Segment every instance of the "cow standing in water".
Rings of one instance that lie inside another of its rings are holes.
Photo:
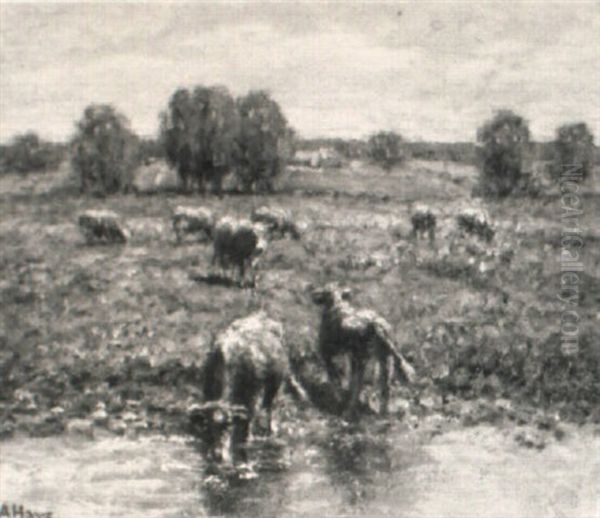
[[[192,409],[192,420],[200,423],[211,457],[220,461],[228,451],[233,462],[246,461],[245,447],[256,411],[258,400],[262,396],[261,406],[266,413],[266,431],[270,435],[272,406],[282,384],[286,382],[300,399],[307,400],[307,395],[291,373],[282,324],[268,317],[264,311],[258,311],[246,317],[235,320],[223,331],[216,335],[204,366],[204,395],[207,402]],[[224,444],[229,434],[229,448]]]

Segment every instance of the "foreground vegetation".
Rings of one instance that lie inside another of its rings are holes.
[[[524,422],[536,419],[550,427],[560,419],[600,422],[600,342],[597,309],[600,298],[599,236],[592,209],[599,201],[596,193],[582,199],[588,208],[580,220],[585,246],[585,263],[579,300],[579,350],[568,358],[560,348],[560,277],[556,260],[561,246],[560,200],[553,197],[524,202],[522,198],[491,203],[486,207],[498,225],[494,253],[457,240],[451,251],[456,207],[465,203],[476,179],[474,169],[462,166],[448,171],[436,162],[409,162],[387,174],[365,166],[328,173],[296,172],[279,186],[282,194],[193,198],[176,195],[123,196],[101,199],[72,196],[63,190],[69,171],[44,176],[44,182],[27,183],[27,179],[9,175],[2,179],[2,221],[0,225],[2,321],[0,357],[2,435],[21,430],[36,435],[59,433],[80,417],[119,433],[132,429],[182,430],[187,405],[200,397],[201,361],[214,330],[260,306],[285,323],[294,369],[325,412],[330,392],[315,348],[319,314],[308,295],[308,286],[336,280],[353,287],[356,304],[374,308],[392,323],[400,345],[419,373],[419,384],[412,389],[396,386],[392,409],[399,417],[440,411],[466,423],[505,418]],[[301,242],[273,241],[260,267],[258,286],[252,290],[206,283],[211,248],[194,242],[176,246],[170,223],[171,210],[178,204],[206,205],[219,214],[246,214],[261,204],[286,206],[307,229]],[[90,208],[114,209],[124,216],[133,234],[127,246],[86,247],[76,225],[77,212]],[[423,200],[439,212],[436,248],[409,240],[411,202]],[[363,404],[377,397],[375,386]]]

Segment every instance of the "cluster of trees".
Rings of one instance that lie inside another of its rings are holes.
[[[274,187],[274,180],[283,170],[286,162],[293,154],[294,133],[277,103],[264,91],[251,91],[247,95],[234,99],[225,87],[205,87],[199,86],[192,90],[179,89],[171,97],[166,111],[161,114],[161,137],[169,163],[176,168],[185,190],[197,189],[203,193],[209,185],[213,192],[220,193],[224,176],[230,172],[234,173],[243,191],[250,192],[257,190],[272,191]]]
[[[525,171],[525,163],[534,145],[530,139],[530,133],[527,121],[522,117],[509,110],[499,110],[492,119],[486,122],[477,132],[477,139],[480,164],[480,187],[483,195],[503,197],[520,190],[534,193],[531,183],[533,179],[530,173]],[[584,122],[564,124],[557,129],[553,144],[554,164],[551,170],[555,178],[566,168],[571,170],[575,167],[581,171],[582,180],[586,180],[590,175],[594,160],[594,137]]]
[[[15,136],[8,144],[0,146],[0,172],[4,173],[11,172],[23,173],[48,171],[57,168],[63,160],[65,155],[65,145],[54,143],[43,140],[35,132],[28,132],[24,134]]]
[[[284,169],[286,161],[294,154],[294,133],[277,103],[265,91],[253,91],[235,100],[226,88],[198,86],[191,90],[182,88],[173,93],[166,108],[160,115],[160,135],[157,141],[138,139],[130,129],[128,120],[110,105],[90,105],[77,125],[76,134],[72,142],[72,165],[80,180],[82,192],[100,192],[106,194],[128,190],[132,184],[134,167],[142,160],[164,156],[176,170],[183,190],[205,192],[209,189],[220,195],[224,177],[230,173],[234,174],[242,191],[249,192],[258,190],[273,191],[274,180]]]

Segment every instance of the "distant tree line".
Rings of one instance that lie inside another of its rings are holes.
[[[15,136],[8,144],[0,145],[0,173],[7,173],[12,172],[21,173],[40,172],[49,171],[57,168],[64,159],[66,152],[66,146],[63,144],[46,141],[42,139],[34,132],[27,132],[27,133]]]
[[[468,142],[445,143],[437,142],[421,142],[409,142],[406,144],[407,150],[412,158],[426,160],[435,160],[468,164],[476,164],[476,147],[474,143]]]
[[[392,130],[373,133],[367,140],[334,138],[301,139],[294,132],[277,102],[265,91],[252,91],[235,99],[223,86],[197,86],[191,89],[180,88],[172,94],[160,116],[160,130],[157,138],[139,138],[131,129],[128,119],[113,106],[94,103],[85,109],[70,143],[71,163],[83,193],[109,194],[128,191],[132,186],[134,171],[139,164],[164,159],[176,170],[182,189],[187,192],[213,192],[220,195],[225,176],[232,175],[242,192],[273,192],[277,180],[296,151],[319,151],[323,148],[332,149],[345,160],[368,159],[388,171],[408,158],[451,161],[479,165],[480,174],[478,190],[481,195],[504,197],[516,192],[534,192],[535,179],[530,164],[533,159],[547,162],[550,173],[556,178],[565,166],[579,166],[584,180],[590,177],[593,166],[599,162],[600,156],[590,129],[582,122],[565,124],[557,128],[554,142],[536,143],[531,141],[528,121],[510,110],[500,110],[477,130],[476,143],[408,142]],[[31,172],[55,169],[66,156],[67,146],[44,141],[30,131],[0,147],[0,171]]]
[[[449,143],[441,142],[409,141],[401,139],[401,145],[404,158],[445,161],[472,164],[476,164],[476,147],[474,143],[468,142]],[[309,138],[307,139],[298,139],[296,145],[298,150],[307,151],[317,151],[322,148],[333,149],[343,158],[347,160],[361,159],[373,157],[373,148],[370,149],[369,140],[363,139],[319,138]]]

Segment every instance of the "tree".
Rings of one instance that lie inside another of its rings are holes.
[[[133,170],[137,162],[137,153],[138,141],[136,136],[129,128],[129,123],[126,117],[118,112],[113,106],[102,104],[92,104],[85,109],[81,120],[77,122],[77,130],[72,142],[72,165],[74,170],[79,177],[81,192],[86,192],[98,194],[109,194],[121,191],[125,192],[129,190],[133,180]]]
[[[230,170],[233,165],[238,127],[238,116],[234,100],[225,87],[208,87],[198,86],[191,92],[186,89],[179,89],[171,97],[166,111],[161,114],[161,138],[169,163],[176,168],[184,190],[188,191],[195,183],[200,191],[204,192],[208,182],[212,183],[213,189],[220,194],[223,176]]]
[[[577,173],[581,172],[583,180],[589,177],[592,168],[594,147],[594,137],[585,122],[578,122],[580,123],[565,124],[556,129],[556,138],[554,144],[556,152],[556,169],[557,174],[567,169]],[[576,171],[577,167],[581,167]]]
[[[4,172],[14,171],[15,172],[23,173],[52,170],[59,166],[64,156],[64,148],[62,145],[44,141],[35,132],[28,132],[24,134],[15,136],[10,143],[2,147],[0,155],[0,169]]]
[[[245,191],[262,190],[272,192],[274,188],[273,181],[284,169],[286,163],[292,156],[294,149],[294,131],[288,127],[287,122],[277,102],[271,99],[268,93],[264,91],[253,91],[236,100],[240,118],[240,129],[237,141],[238,147],[238,163],[237,174]]]
[[[480,174],[480,182],[484,194],[503,197],[511,193],[516,187],[523,174],[522,169],[524,157],[529,146],[530,134],[527,121],[520,116],[509,110],[499,110],[492,119],[484,124],[477,132],[481,165]]]
[[[374,134],[368,139],[367,146],[367,152],[369,157],[376,163],[382,166],[385,170],[389,172],[393,166],[403,161],[405,157],[402,147],[402,137],[394,132],[388,132],[383,131]]]

